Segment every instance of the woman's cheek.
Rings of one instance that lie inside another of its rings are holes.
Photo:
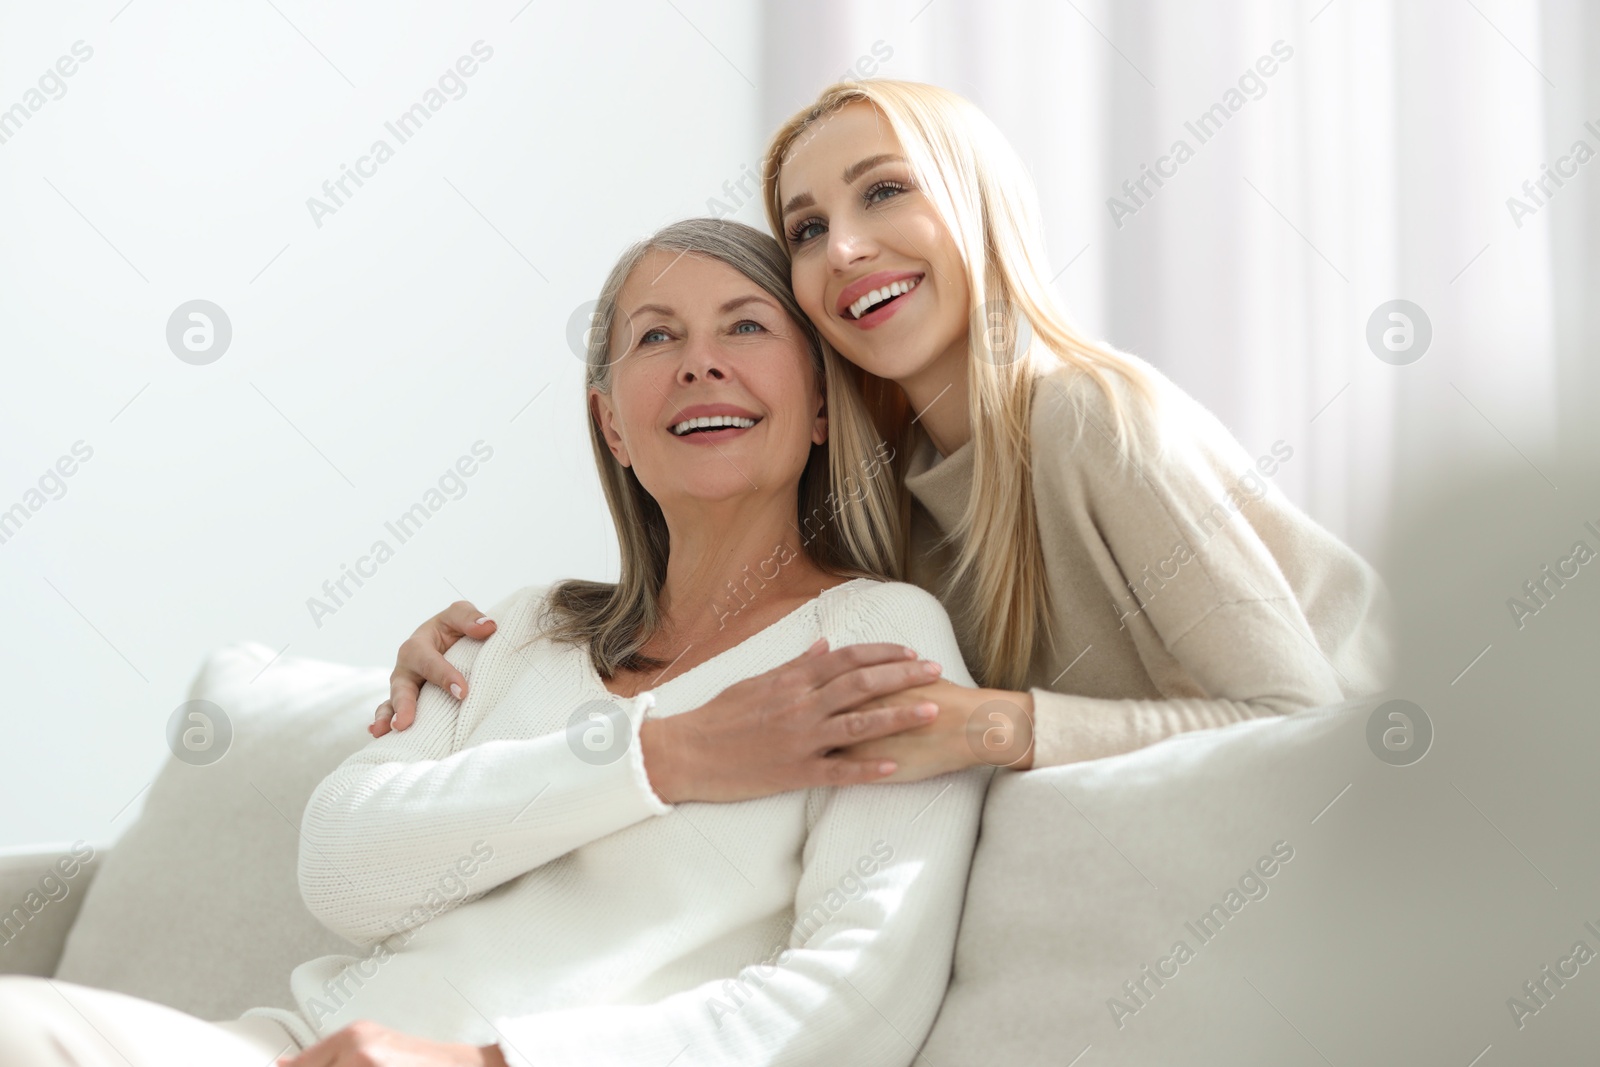
[[[824,306],[824,279],[814,271],[809,269],[791,271],[791,283],[794,288],[796,299],[805,314],[816,324],[825,321]]]

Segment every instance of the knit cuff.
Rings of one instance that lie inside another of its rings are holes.
[[[640,728],[644,719],[656,706],[654,692],[648,690],[634,696],[627,704],[627,713],[630,721],[632,734],[626,755],[632,778],[652,814],[660,815],[669,813],[673,810],[672,806],[661,799],[653,790],[645,766]]]
[[[1034,705],[1032,769],[1057,766],[1112,754],[1101,749],[1102,736],[1093,730],[1097,723],[1085,719],[1081,699],[1037,687],[1030,690]]]

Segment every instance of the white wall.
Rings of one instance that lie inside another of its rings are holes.
[[[1,547],[0,845],[115,836],[135,818],[142,791],[166,756],[164,729],[206,649],[251,639],[298,655],[380,666],[421,620],[461,595],[485,608],[518,586],[568,575],[614,575],[616,551],[583,431],[580,364],[565,342],[568,321],[627,242],[672,219],[695,214],[760,153],[758,13],[738,0],[613,4],[336,5],[116,0],[83,6],[0,2],[0,108],[11,108],[80,39],[93,54],[0,145],[0,506],[16,505],[78,440],[93,454]],[[180,362],[165,341],[168,316],[196,297],[219,304],[233,324],[231,347],[209,366]],[[405,545],[383,529],[481,439],[494,454]],[[494,51],[406,144],[384,129],[479,40]],[[315,624],[305,602],[381,537],[397,551],[337,613]],[[318,227],[306,202],[382,137],[395,154]],[[738,217],[761,224],[752,204]]]

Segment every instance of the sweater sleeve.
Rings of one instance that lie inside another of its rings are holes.
[[[327,928],[365,947],[475,899],[496,886],[594,840],[671,809],[650,788],[636,734],[649,699],[623,704],[631,733],[623,757],[599,765],[576,757],[565,730],[529,739],[495,740],[460,748],[457,725],[463,717],[477,718],[507,693],[526,660],[509,647],[524,639],[527,621],[540,598],[523,589],[490,610],[500,626],[486,642],[462,637],[445,655],[470,681],[467,701],[459,702],[429,682],[422,688],[415,724],[371,741],[332,772],[311,795],[302,819],[298,872],[301,894],[308,908]],[[474,893],[446,900],[437,890],[442,879],[456,879],[470,866]]]
[[[1277,528],[1279,543],[1293,543],[1306,558],[1301,564],[1324,571],[1323,590],[1351,600],[1349,629],[1378,628],[1386,590],[1366,562],[1299,512],[1251,468],[1251,460],[1217,421],[1187,397],[1171,397],[1159,424],[1132,419],[1144,447],[1133,456],[1115,446],[1107,410],[1089,403],[1076,438],[1065,428],[1077,422],[1063,417],[1034,422],[1048,428],[1036,447],[1034,476],[1040,494],[1068,507],[1110,576],[1113,600],[1153,678],[1169,692],[1165,699],[1107,699],[1035,689],[1035,767],[1100,758],[1136,750],[1171,736],[1343,701],[1370,682],[1345,676],[1321,647],[1290,582],[1257,528]],[[1052,596],[1068,602],[1070,592],[1052,587]]]
[[[812,792],[817,814],[805,843],[787,946],[775,945],[766,960],[650,1004],[587,1006],[492,1020],[502,1052],[514,1067],[575,1063],[601,1067],[671,1062],[745,1067],[829,1063],[867,1063],[896,1067],[911,1064],[932,1025],[946,989],[983,798],[993,769],[977,767],[913,783],[871,784]],[[842,628],[827,633],[834,643],[900,641],[945,664],[952,679],[970,685],[947,617],[935,599],[912,586],[886,585],[852,595]]]
[[[1279,611],[1293,611],[1294,606],[1260,600],[1221,604],[1170,646],[1173,653],[1216,696],[1155,699],[1107,699],[1065,694],[1034,687],[1034,768],[1107,757],[1137,750],[1176,734],[1282,714],[1343,700],[1336,685],[1330,685],[1328,666],[1311,646],[1285,639],[1286,621],[1275,617]]]

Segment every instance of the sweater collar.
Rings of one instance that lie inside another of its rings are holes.
[[[974,445],[970,440],[948,456],[942,458],[926,433],[920,433],[907,469],[905,483],[912,495],[928,512],[941,529],[946,532],[955,529],[968,503],[974,467]]]

